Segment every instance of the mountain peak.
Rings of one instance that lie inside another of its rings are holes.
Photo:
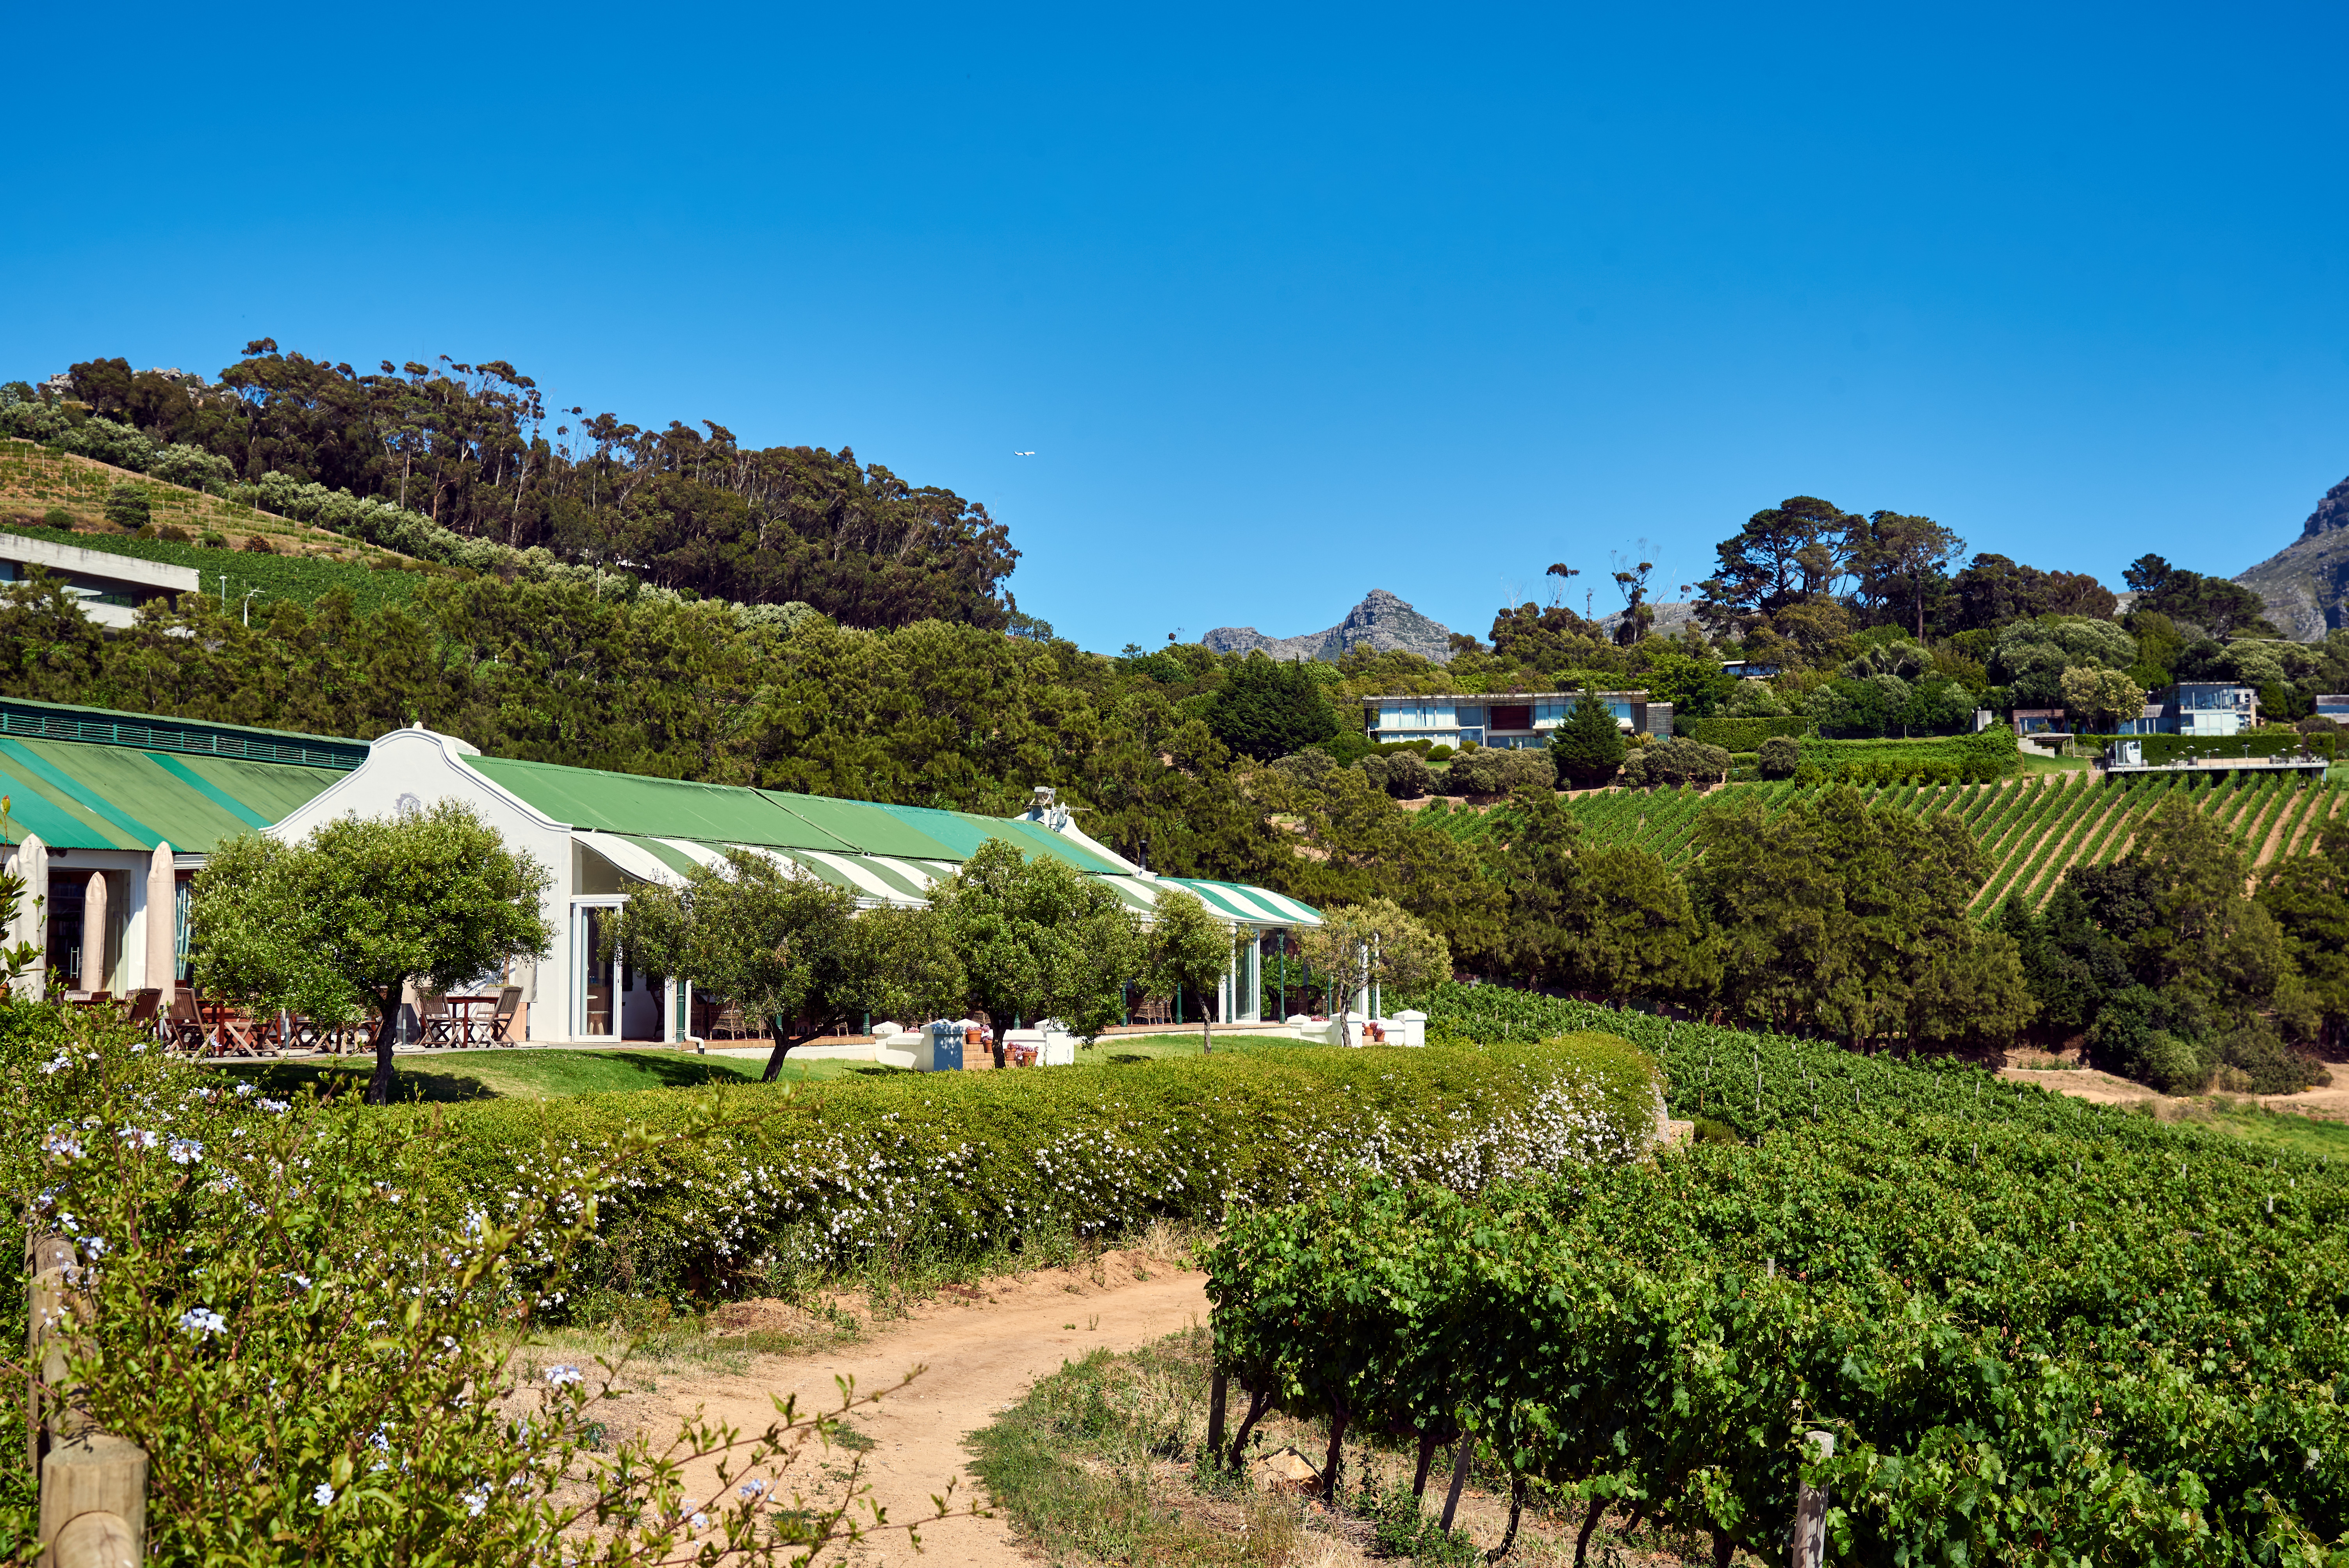
[[[1334,626],[1321,632],[1281,638],[1268,637],[1252,627],[1217,627],[1202,635],[1201,644],[1218,654],[1260,650],[1275,659],[1310,659],[1334,663],[1350,647],[1365,645],[1378,650],[1401,649],[1443,664],[1451,658],[1450,629],[1414,610],[1412,605],[1386,589],[1372,589]]]

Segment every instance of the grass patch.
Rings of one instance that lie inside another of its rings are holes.
[[[1187,1469],[1204,1447],[1212,1340],[1203,1327],[1121,1356],[1101,1349],[1041,1379],[1000,1420],[971,1435],[972,1470],[1022,1534],[1055,1563],[1075,1557],[1139,1565],[1276,1568],[1295,1562],[1307,1531],[1304,1511],[1295,1501],[1256,1491],[1237,1480],[1203,1493],[1188,1485]]]
[[[764,1068],[764,1058],[719,1057],[664,1050],[588,1051],[520,1047],[397,1057],[393,1099],[399,1102],[446,1103],[507,1099],[533,1100],[758,1081]],[[255,1085],[276,1096],[316,1088],[329,1094],[362,1089],[374,1070],[371,1060],[216,1063],[216,1069]],[[856,1073],[890,1074],[895,1070],[856,1061],[786,1062],[779,1082],[819,1082]]]
[[[2252,1102],[2220,1099],[2213,1102],[2206,1117],[2193,1118],[2197,1122],[2256,1147],[2314,1156],[2349,1158],[2349,1125],[2286,1111],[2269,1110]]]

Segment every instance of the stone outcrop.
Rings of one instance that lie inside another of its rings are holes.
[[[2302,641],[2321,641],[2331,631],[2349,624],[2349,479],[2328,490],[2304,524],[2302,536],[2281,552],[2239,574],[2234,581],[2259,593],[2268,604],[2268,618],[2292,638]]]
[[[1374,589],[1336,625],[1322,632],[1282,638],[1267,637],[1253,627],[1217,627],[1201,636],[1202,645],[1220,653],[1261,650],[1275,660],[1310,659],[1335,663],[1348,649],[1363,645],[1378,650],[1402,649],[1443,664],[1451,658],[1450,629],[1418,612],[1389,591]]]

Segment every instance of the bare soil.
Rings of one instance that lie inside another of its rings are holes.
[[[1045,1270],[945,1289],[896,1319],[874,1324],[851,1346],[802,1355],[753,1355],[740,1373],[664,1375],[597,1411],[618,1431],[638,1429],[661,1437],[695,1412],[757,1433],[776,1418],[773,1399],[796,1396],[802,1411],[839,1406],[839,1378],[864,1390],[893,1387],[911,1370],[919,1374],[911,1384],[850,1418],[875,1445],[864,1458],[863,1477],[893,1520],[929,1514],[931,1499],[955,1481],[957,1507],[973,1500],[963,1439],[1023,1395],[1034,1379],[1100,1347],[1123,1352],[1207,1319],[1205,1274],[1135,1250],[1106,1253],[1091,1268]],[[951,1563],[988,1568],[1031,1563],[1001,1518],[957,1518],[924,1530],[924,1550],[916,1554],[901,1532],[879,1536],[855,1549],[850,1560],[859,1564]],[[762,1336],[819,1330],[831,1315],[781,1302],[745,1302],[721,1309],[719,1330]],[[786,1495],[796,1489],[812,1498],[837,1491],[823,1472],[844,1470],[848,1455],[838,1451],[803,1460],[800,1471],[773,1477]],[[824,1305],[853,1315],[859,1303],[843,1297]],[[697,1483],[713,1485],[706,1466]]]
[[[2065,1069],[2041,1069],[2010,1067],[2002,1069],[2000,1076],[2100,1104],[2137,1106],[2165,1119],[2185,1114],[2200,1102],[2198,1099],[2167,1097],[2141,1084],[2086,1067]],[[2231,1096],[2235,1099],[2268,1109],[2301,1114],[2325,1120],[2349,1120],[2349,1086],[2337,1081],[2345,1075],[2336,1072],[2335,1085],[2288,1094]]]

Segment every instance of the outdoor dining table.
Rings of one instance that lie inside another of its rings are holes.
[[[498,997],[492,995],[450,995],[445,998],[457,1026],[458,1045],[491,1044],[492,1030]]]
[[[225,1001],[198,999],[199,1016],[204,1027],[207,1047],[218,1053],[241,1052],[251,1053],[274,1047],[264,1037],[269,1024],[253,1017],[248,1012]]]

